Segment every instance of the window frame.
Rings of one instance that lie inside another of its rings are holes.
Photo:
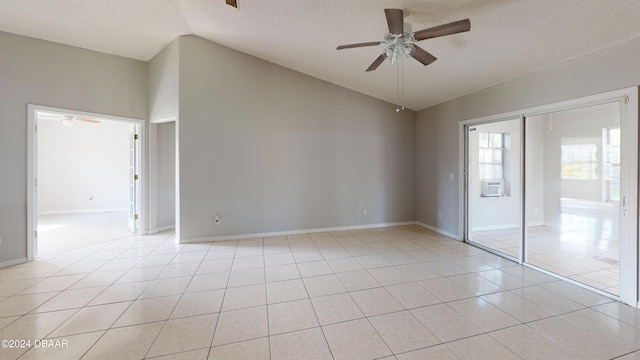
[[[478,161],[479,179],[480,181],[493,180],[503,180],[505,176],[505,133],[501,132],[479,132],[478,137]],[[499,146],[492,146],[493,140],[499,137]],[[492,153],[490,161],[485,161],[487,151]],[[500,152],[500,161],[495,161],[496,158],[495,153]],[[483,136],[486,136],[486,141],[483,141]],[[499,168],[499,174],[494,169]],[[487,174],[493,175],[497,175],[499,176],[487,176]]]

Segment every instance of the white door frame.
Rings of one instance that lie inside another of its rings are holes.
[[[141,163],[141,157],[140,134],[141,130],[139,125],[131,122],[129,136],[130,136],[129,143],[129,191],[127,211],[128,213],[128,225],[129,229],[134,235],[138,235],[140,232],[140,223],[139,219],[140,215],[140,208],[138,205],[141,201],[138,195],[141,191],[140,176],[140,170],[138,165]]]
[[[627,106],[622,106],[621,117],[621,125],[625,124],[625,130],[622,134],[624,153],[622,161],[625,161],[626,170],[621,180],[625,183],[621,188],[621,195],[626,198],[627,211],[624,219],[620,218],[621,236],[630,239],[620,246],[620,293],[618,299],[627,304],[640,308],[640,300],[638,296],[640,281],[638,274],[639,266],[638,225],[640,221],[638,207],[638,188],[639,184],[638,171],[638,116],[639,92],[636,86],[549,104],[466,120],[459,121],[459,179],[459,194],[465,194],[465,167],[466,161],[465,128],[472,125],[497,121],[509,118],[527,117],[615,101],[623,101]],[[458,233],[464,238],[466,211],[466,196],[461,196],[459,206],[459,228]],[[523,211],[526,204],[522,203]]]
[[[136,202],[137,212],[140,216],[137,228],[138,232],[136,235],[141,235],[145,234],[146,224],[146,207],[142,205],[146,203],[146,152],[145,121],[140,119],[129,118],[89,112],[31,104],[28,104],[27,119],[28,123],[27,140],[27,261],[33,261],[36,255],[37,249],[37,239],[36,235],[38,214],[37,183],[37,171],[38,167],[37,148],[37,120],[36,113],[37,111],[62,113],[72,115],[103,119],[111,121],[125,122],[137,125],[139,130],[139,161],[137,165],[137,172],[139,175],[139,190],[136,196]]]

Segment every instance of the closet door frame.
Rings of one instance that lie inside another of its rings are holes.
[[[521,136],[524,141],[524,119],[532,116],[585,107],[610,102],[621,101],[621,121],[623,149],[622,162],[624,168],[621,175],[621,199],[624,198],[626,211],[621,215],[620,230],[621,243],[620,248],[620,291],[618,296],[563,278],[567,281],[638,308],[640,308],[640,302],[638,296],[639,281],[638,274],[638,260],[639,256],[638,237],[639,214],[638,209],[638,189],[640,185],[638,179],[638,86],[548,104],[492,115],[459,121],[459,191],[460,195],[459,214],[459,232],[462,241],[467,241],[468,225],[468,180],[467,175],[468,159],[467,134],[470,126],[517,118],[521,119]],[[522,140],[520,172],[522,184],[521,201],[521,239],[519,264],[529,267],[536,268],[524,262],[526,256],[525,251],[526,236],[525,217],[525,210],[524,155],[525,144]],[[503,254],[485,249],[501,256]],[[553,276],[558,277],[555,273],[548,273]]]

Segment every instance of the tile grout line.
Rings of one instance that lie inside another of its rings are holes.
[[[220,323],[220,319],[222,315],[222,310],[226,297],[227,290],[229,289],[229,285],[231,278],[231,274],[233,270],[233,264],[235,263],[237,252],[238,252],[239,242],[235,240],[234,253],[229,270],[229,275],[227,276],[227,280],[225,285],[221,303],[219,308],[218,317],[216,321],[216,325],[214,326],[212,338],[210,343],[209,354],[208,356],[210,356],[213,350],[215,337],[218,330],[218,327]],[[208,251],[214,250],[214,246],[216,242],[213,242],[210,250]],[[227,344],[222,344],[220,346],[229,345]]]

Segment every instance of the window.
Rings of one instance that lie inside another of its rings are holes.
[[[604,147],[603,145],[604,171],[604,189],[605,201],[618,201],[620,198],[620,163],[621,159],[620,146],[620,128],[609,128],[603,129]]]
[[[597,173],[596,171],[598,162],[597,155],[597,148],[596,144],[574,144],[570,145],[561,145],[561,175],[562,179],[587,180],[593,180],[598,179]]]
[[[479,132],[479,170],[480,180],[503,179],[504,177],[504,133]]]

